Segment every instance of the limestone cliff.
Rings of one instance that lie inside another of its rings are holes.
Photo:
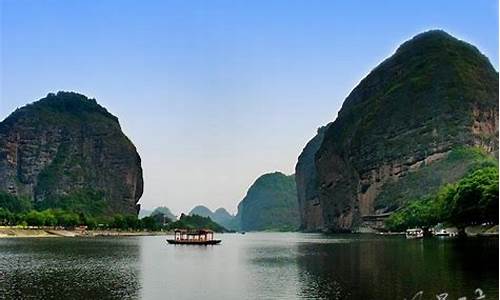
[[[407,174],[418,173],[426,166],[426,172],[435,178],[429,184],[438,185],[454,180],[465,172],[468,168],[457,168],[451,163],[450,168],[454,175],[446,178],[429,169],[448,157],[451,150],[460,147],[479,147],[490,153],[498,151],[498,74],[484,55],[471,45],[457,39],[442,31],[430,31],[419,35],[401,45],[393,55],[378,66],[355,88],[345,100],[336,120],[327,127],[321,144],[314,155],[315,172],[305,172],[306,179],[301,179],[298,185],[299,193],[311,179],[308,174],[316,175],[316,186],[312,188],[318,195],[317,205],[321,211],[310,214],[306,207],[302,209],[302,225],[307,229],[325,229],[333,231],[354,230],[363,223],[363,217],[385,213],[397,208],[399,203],[391,198],[401,199],[409,191],[416,195],[415,190],[425,193],[430,191],[432,186],[420,188],[417,182],[408,183]],[[389,186],[400,194],[388,196],[386,191]],[[406,185],[408,190],[396,189],[399,183]],[[454,161],[462,166],[465,161]],[[378,198],[384,193],[384,201]]]
[[[139,211],[137,203],[143,192],[143,183],[141,161],[134,145],[122,132],[117,118],[111,114],[94,100],[75,93],[59,92],[16,110],[0,124],[0,190],[14,195],[30,197],[35,208],[83,206],[99,214],[135,214]]]

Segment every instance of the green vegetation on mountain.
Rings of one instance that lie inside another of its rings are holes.
[[[245,197],[238,206],[238,218],[240,222],[241,230],[250,231],[261,231],[265,230],[274,231],[294,231],[298,229],[299,223],[299,216],[297,194],[294,175],[287,176],[279,172],[276,172],[263,175],[257,179],[249,189]]]
[[[73,192],[68,195],[59,195],[50,197],[43,201],[36,202],[34,206],[36,210],[55,209],[60,209],[66,211],[78,213],[84,213],[91,216],[99,216],[103,215],[106,209],[106,202],[102,192],[96,192],[91,189],[81,189]]]
[[[209,229],[215,232],[227,232],[228,230],[222,226],[211,220],[210,217],[203,217],[198,215],[194,215],[190,216],[190,215],[181,214],[180,218],[176,221],[169,224],[167,228],[171,230],[178,228],[181,229]]]
[[[388,181],[374,203],[375,209],[380,209],[384,208],[389,211],[399,208],[416,199],[429,196],[434,194],[444,185],[456,182],[468,174],[478,169],[498,165],[497,159],[481,148],[473,147],[458,147],[450,151],[444,159],[420,167],[419,172],[410,172],[405,176],[400,178],[396,181]]]
[[[456,183],[443,186],[435,195],[426,198],[418,199],[414,199],[406,205],[400,210],[392,214],[386,221],[386,225],[389,230],[399,231],[415,227],[430,227],[443,222],[460,227],[485,223],[491,223],[498,224],[499,194],[499,176],[498,166],[491,166],[478,169],[468,175]]]
[[[18,213],[27,211],[32,209],[32,204],[31,200],[27,197],[21,196],[19,197],[3,192],[0,191],[0,208],[4,210],[8,211],[12,213]]]

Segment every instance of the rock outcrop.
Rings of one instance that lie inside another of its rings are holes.
[[[384,214],[398,208],[398,202],[392,202],[385,192],[389,186],[401,194],[395,196],[400,199],[409,191],[419,190],[418,182],[408,182],[407,175],[421,172],[424,166],[428,175],[438,177],[425,181],[436,185],[445,183],[453,178],[445,178],[430,169],[438,162],[446,159],[452,150],[457,148],[478,147],[489,153],[498,152],[498,74],[484,55],[471,45],[457,39],[442,31],[429,31],[419,35],[401,45],[393,55],[378,66],[355,88],[345,100],[336,120],[325,131],[321,146],[316,145],[321,136],[316,136],[306,147],[300,157],[297,167],[297,183],[301,205],[302,227],[309,230],[350,231],[362,226],[364,217]],[[468,170],[455,167],[465,162],[450,160],[449,168],[453,170],[455,179]],[[432,187],[421,188],[421,193],[430,192]],[[400,183],[405,185],[407,191],[396,188]],[[378,199],[381,194],[385,194],[383,202]],[[314,155],[314,168],[309,164]]]
[[[59,92],[16,110],[0,124],[0,190],[14,195],[30,197],[35,208],[66,207],[73,205],[99,206],[99,214],[137,214],[138,209],[137,203],[143,192],[143,183],[141,161],[134,145],[122,132],[117,118],[111,114],[94,100],[79,94],[67,92]],[[94,203],[82,203],[87,201],[97,201]],[[94,195],[89,200],[86,195]]]
[[[240,223],[241,230],[250,231],[275,230],[296,230],[299,226],[299,214],[296,188],[294,175],[287,176],[279,172],[275,172],[260,176],[249,189],[246,196],[238,205],[238,213],[237,218]]]

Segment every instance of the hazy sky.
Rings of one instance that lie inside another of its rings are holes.
[[[374,67],[393,52],[400,43],[422,31],[439,28],[474,44],[487,55],[498,70],[498,2],[482,0],[414,1],[281,1],[273,0],[251,1],[236,0],[218,1],[148,1],[102,0],[89,1],[1,0],[0,120],[16,108],[58,90],[75,91],[94,98],[119,118],[124,131],[137,147],[143,162],[145,188],[141,203],[146,209],[165,204],[176,213],[186,212],[199,203],[213,209],[223,206],[233,213],[249,187],[258,176],[275,170],[293,174],[297,156],[318,127],[332,121],[349,91]]]

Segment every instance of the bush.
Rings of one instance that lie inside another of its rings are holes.
[[[141,226],[142,228],[147,230],[154,231],[159,230],[161,226],[160,225],[154,217],[149,216],[144,218],[143,218],[139,221],[141,221]]]

